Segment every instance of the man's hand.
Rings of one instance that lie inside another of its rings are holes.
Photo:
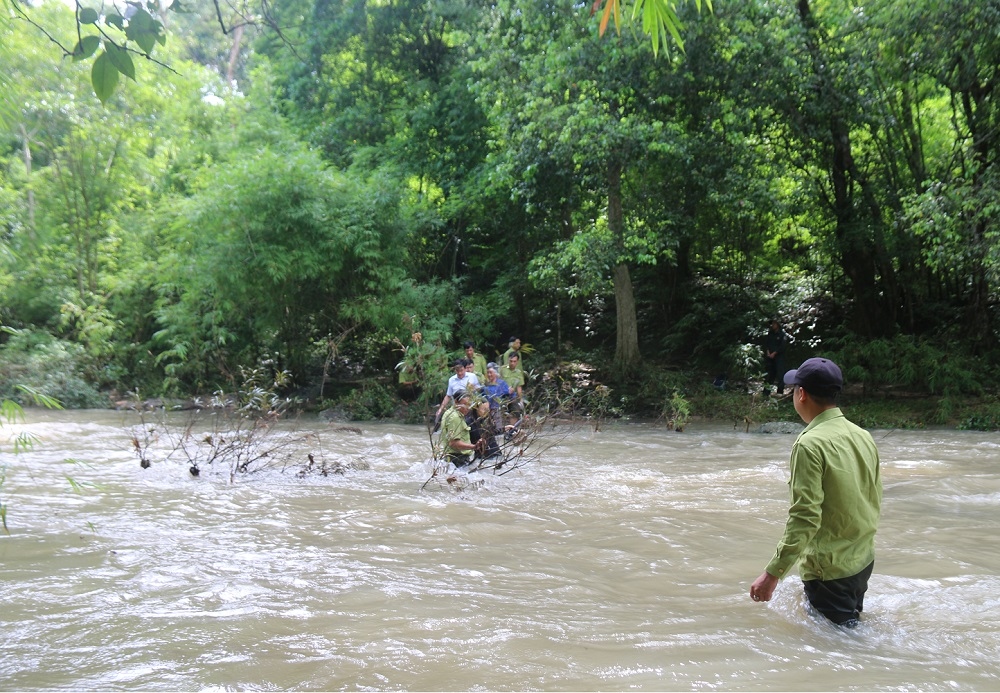
[[[750,596],[755,601],[763,601],[765,602],[770,600],[779,581],[777,577],[773,576],[766,572],[764,572],[755,580],[750,589]]]

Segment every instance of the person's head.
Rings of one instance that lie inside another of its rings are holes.
[[[793,402],[798,413],[805,419],[809,403],[820,410],[836,406],[839,395],[843,387],[843,378],[841,370],[835,363],[825,358],[816,357],[805,360],[797,369],[788,371],[784,377],[784,383],[793,387]],[[808,403],[801,395],[800,389],[808,395]]]
[[[769,329],[772,331],[778,331],[780,328],[780,323],[777,317],[772,318],[769,324]]]
[[[516,350],[509,355],[508,360],[508,367],[512,369],[516,368],[519,361],[519,354]]]
[[[511,336],[509,340],[509,346],[515,350],[519,350],[521,346],[521,340],[515,336]]]
[[[454,394],[454,405],[463,415],[468,413],[471,405],[471,397],[465,390],[459,389]]]
[[[475,344],[470,340],[464,341],[463,347],[467,356],[471,359],[474,353],[475,349]]]
[[[489,381],[494,383],[498,378],[498,365],[494,362],[488,362],[487,367],[486,374]]]
[[[464,377],[466,368],[466,364],[465,359],[456,359],[452,364],[455,374],[460,378]]]

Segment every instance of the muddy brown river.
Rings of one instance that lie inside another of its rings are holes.
[[[1000,437],[996,433],[873,430],[882,458],[885,493],[875,567],[861,627],[845,632],[807,613],[798,577],[782,581],[772,602],[757,605],[748,598],[749,585],[767,563],[782,532],[787,506],[787,458],[794,436],[747,433],[724,424],[694,424],[681,434],[650,424],[618,424],[561,435],[541,458],[509,474],[457,491],[425,482],[429,475],[427,431],[418,426],[359,423],[360,435],[314,419],[300,425],[317,436],[302,445],[349,465],[344,474],[298,476],[294,466],[230,478],[224,465],[205,467],[196,479],[182,462],[159,462],[143,470],[125,432],[136,415],[104,411],[28,412],[26,423],[0,429],[8,535],[0,535],[0,688],[4,690],[880,690],[1000,690]],[[24,430],[39,438],[33,450],[14,456],[8,436]]]

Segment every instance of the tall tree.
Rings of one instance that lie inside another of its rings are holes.
[[[623,374],[635,372],[640,361],[638,325],[630,265],[655,262],[663,256],[664,230],[635,212],[639,202],[628,198],[634,180],[656,156],[669,156],[672,130],[664,118],[662,80],[675,66],[667,58],[653,63],[642,46],[631,36],[601,41],[594,26],[570,8],[539,1],[532,5],[500,3],[495,6],[481,41],[476,89],[483,101],[491,105],[490,115],[497,129],[495,159],[512,188],[524,190],[525,203],[547,190],[549,182],[540,172],[554,169],[576,192],[571,233],[587,233],[604,240],[589,247],[603,248],[601,262],[613,289],[616,311],[615,366]],[[550,229],[567,228],[557,216],[546,221]],[[549,241],[569,240],[559,232]]]

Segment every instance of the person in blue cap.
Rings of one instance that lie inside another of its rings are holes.
[[[879,455],[871,434],[845,418],[837,403],[843,384],[841,369],[833,362],[824,358],[812,358],[784,375],[784,384],[792,387],[792,397],[795,410],[807,425],[793,444],[790,459],[790,506],[784,532],[773,557],[762,574],[751,584],[750,595],[754,601],[769,601],[778,583],[798,563],[806,597],[811,605],[833,623],[848,627],[857,625],[874,565],[874,541],[879,521],[882,492]]]

